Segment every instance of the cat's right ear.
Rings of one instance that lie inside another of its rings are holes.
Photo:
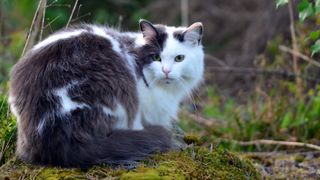
[[[197,22],[193,24],[186,29],[183,34],[184,34],[184,40],[190,44],[192,45],[196,45],[200,43],[202,38],[203,28],[203,26],[201,22]]]
[[[152,24],[152,23],[146,20],[142,19],[140,19],[139,22],[140,30],[142,33],[144,38],[153,37],[157,37],[158,35],[158,33],[156,29]]]

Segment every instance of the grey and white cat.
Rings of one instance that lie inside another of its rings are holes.
[[[201,40],[203,28],[201,23],[195,23],[188,27],[171,27],[163,25],[154,25],[145,20],[140,20],[140,33],[120,32],[111,28],[93,25],[82,25],[62,30],[52,35],[36,45],[22,57],[12,70],[9,100],[11,110],[17,118],[18,132],[17,153],[18,157],[30,163],[67,167],[88,167],[95,164],[104,163],[122,163],[139,160],[156,151],[164,152],[171,148],[171,124],[176,118],[180,102],[202,79],[204,68],[204,55]]]

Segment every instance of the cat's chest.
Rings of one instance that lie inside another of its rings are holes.
[[[177,119],[177,113],[179,104],[179,100],[174,97],[173,95],[169,94],[162,90],[152,89],[145,87],[141,86],[143,87],[140,87],[138,93],[139,91],[140,110],[143,120],[143,121],[153,125],[161,125],[165,127],[171,127],[171,124],[173,120]]]

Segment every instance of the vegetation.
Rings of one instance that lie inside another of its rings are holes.
[[[11,113],[9,111],[9,107],[7,101],[7,96],[0,94],[0,145],[0,166],[10,159],[14,153],[14,149],[16,137],[16,123],[15,119]]]
[[[172,152],[160,155],[156,155],[142,163],[135,170],[126,170],[121,168],[115,169],[107,166],[103,167],[100,166],[94,167],[88,170],[51,168],[47,167],[39,167],[28,165],[16,159],[12,159],[0,168],[0,178],[15,179],[23,178],[50,179],[98,179],[116,177],[123,179],[190,179],[194,178],[203,179],[260,179],[261,177],[252,164],[247,159],[240,159],[236,156],[220,148],[216,148],[210,151],[210,150],[203,148],[195,148],[191,147],[182,152]]]

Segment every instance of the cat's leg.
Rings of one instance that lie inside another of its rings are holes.
[[[116,107],[113,111],[109,108],[105,106],[103,106],[103,112],[108,116],[114,117],[117,120],[114,123],[113,128],[118,129],[127,129],[129,128],[128,123],[128,116],[126,111],[123,106],[118,102],[116,103]]]
[[[135,130],[140,130],[144,129],[144,128],[142,124],[141,116],[141,112],[139,111],[138,111],[136,116],[134,120],[132,129]]]

